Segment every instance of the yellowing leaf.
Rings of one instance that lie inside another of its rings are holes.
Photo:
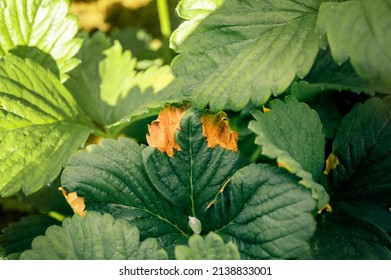
[[[332,152],[327,159],[326,162],[326,166],[324,172],[325,175],[328,175],[330,171],[331,170],[336,168],[339,163],[339,160]]]
[[[63,187],[61,187],[58,189],[62,191],[64,196],[69,204],[72,208],[75,214],[77,214],[83,217],[87,214],[87,210],[85,210],[84,197],[79,197],[76,192],[73,192],[67,193]]]
[[[153,121],[148,127],[148,133],[146,137],[148,145],[156,148],[162,152],[166,152],[169,157],[172,157],[174,154],[174,149],[181,151],[181,149],[175,139],[175,132],[180,129],[180,123],[181,119],[188,107],[189,106],[185,105],[178,108],[174,106],[167,106],[158,114],[158,119]]]
[[[238,151],[237,142],[238,136],[238,132],[232,132],[229,125],[227,116],[225,112],[221,112],[217,114],[209,114],[209,113],[202,115],[201,119],[203,134],[203,136],[207,138],[208,143],[208,147],[211,148],[218,146],[234,151]]]

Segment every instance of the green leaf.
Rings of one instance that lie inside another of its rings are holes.
[[[341,64],[337,64],[333,59],[329,50],[321,50],[318,55],[312,68],[308,75],[298,84],[303,83],[316,88],[320,91],[336,90],[340,91],[344,90],[359,93],[363,92],[370,95],[374,95],[376,91],[385,91],[377,84],[372,84],[360,78],[354,70],[349,62],[347,61]],[[293,84],[297,86],[297,82]]]
[[[63,186],[68,193],[76,191],[79,196],[84,197],[87,210],[98,210],[108,212],[117,217],[125,218],[140,229],[142,238],[156,237],[163,248],[169,248],[185,242],[185,237],[189,236],[192,232],[188,223],[189,216],[195,217],[200,220],[203,227],[209,222],[204,217],[208,205],[234,172],[242,166],[239,154],[234,151],[218,147],[208,148],[207,139],[202,136],[202,125],[200,120],[202,113],[192,109],[188,109],[183,117],[180,117],[180,130],[175,133],[175,138],[182,151],[176,150],[171,157],[155,148],[141,146],[129,139],[123,137],[118,140],[104,140],[101,146],[91,146],[74,156],[64,171],[62,177]],[[160,122],[164,122],[162,116]]]
[[[189,245],[180,245],[176,246],[175,251],[175,255],[177,260],[239,260],[240,256],[237,247],[231,242],[225,244],[222,238],[216,233],[210,232],[204,237],[196,234],[190,237],[189,241]]]
[[[345,92],[324,91],[318,87],[311,84],[301,82],[299,83],[293,83],[291,87],[291,92],[290,94],[296,98],[301,102],[308,104],[311,108],[315,110],[319,116],[323,127],[323,133],[327,139],[334,139],[343,117],[346,109],[343,107],[348,107],[344,103],[345,99],[350,99],[351,95]]]
[[[391,259],[391,243],[390,238],[386,231],[391,232],[391,216],[389,205],[391,198],[391,147],[389,139],[391,138],[391,96],[383,99],[374,97],[369,99],[364,103],[359,103],[354,106],[350,113],[345,116],[338,131],[333,144],[332,154],[328,157],[326,170],[331,199],[332,213],[324,216],[322,222],[319,226],[318,233],[314,238],[314,255],[319,258],[372,259]]]
[[[391,141],[391,97],[382,99],[373,97],[369,99],[364,104],[358,103],[349,114],[345,116],[338,131],[334,142],[332,156],[336,158],[338,163],[336,167],[330,170],[330,177],[332,189],[331,192],[336,200],[367,200],[388,203],[391,201]]]
[[[61,75],[61,80],[65,81],[67,72],[77,66],[78,60],[73,58],[81,46],[81,39],[74,38],[78,30],[78,22],[76,17],[67,15],[69,3],[67,0],[22,0],[18,1],[10,0],[1,0],[0,5],[0,58],[18,46],[26,46],[35,47],[52,56],[56,62]],[[23,58],[30,57],[27,54]]]
[[[122,220],[115,221],[112,216],[106,214],[102,215],[94,212],[89,212],[83,219],[79,216],[74,216],[66,219],[63,223],[62,227],[57,226],[53,226],[49,228],[44,236],[37,237],[32,244],[32,249],[22,253],[21,259],[50,260],[86,260],[99,259],[108,260],[141,259],[167,259],[167,255],[165,251],[159,248],[158,244],[155,239],[151,238],[140,242],[139,238],[140,234],[138,229],[129,225],[126,221]]]
[[[118,140],[105,139],[100,146],[94,145],[88,146],[86,150],[75,155],[62,173],[62,183],[67,192],[77,191],[78,196],[84,197],[87,211],[93,210],[111,213],[116,218],[125,218],[140,229],[142,239],[150,237],[157,237],[160,244],[164,247],[168,247],[174,242],[182,238],[187,227],[188,216],[175,212],[175,208],[163,199],[151,183],[145,171],[142,158],[142,147],[130,139],[122,138]]]
[[[143,159],[147,174],[154,185],[165,198],[182,212],[188,216],[196,217],[200,220],[203,228],[207,231],[212,230],[207,227],[208,221],[204,216],[207,211],[208,206],[234,173],[237,170],[243,165],[243,161],[237,152],[227,149],[218,147],[212,148],[208,148],[208,141],[203,134],[203,127],[201,121],[202,111],[198,111],[189,109],[181,120],[180,131],[176,136],[177,141],[182,150],[174,153],[174,156],[170,157],[152,147],[145,148],[143,152]]]
[[[30,194],[40,189],[43,185],[51,182],[59,173],[63,164],[66,164],[69,158],[78,148],[84,144],[91,130],[91,125],[71,95],[52,73],[44,69],[37,63],[31,60],[23,60],[17,57],[7,55],[0,60],[0,146],[2,152],[0,156],[0,172],[1,176],[0,189],[0,196],[10,196],[22,189],[25,194]]]
[[[380,228],[373,224],[361,219],[354,215],[350,215],[342,211],[334,212],[328,215],[319,223],[312,242],[312,256],[316,259],[346,259],[350,260],[361,259],[365,260],[384,259],[391,259],[391,240],[389,235]]]
[[[235,0],[228,1],[214,0],[182,0],[179,4],[177,10],[180,16],[187,20],[173,34],[171,38],[171,47],[180,54],[174,60],[172,64],[174,74],[185,82],[186,94],[192,94],[194,104],[200,108],[204,108],[208,103],[213,111],[218,111],[228,107],[234,110],[242,110],[250,100],[257,105],[265,103],[272,94],[277,95],[285,91],[296,77],[302,78],[308,74],[315,59],[318,51],[318,40],[315,30],[318,10],[321,0],[313,0],[299,1],[287,0],[267,1],[255,0],[250,2]]]
[[[267,259],[282,258],[286,259],[301,258],[306,258],[310,250],[309,241],[315,230],[316,224],[313,216],[316,206],[316,201],[311,196],[311,191],[298,184],[298,178],[284,170],[267,164],[259,164],[245,167],[238,171],[233,177],[231,182],[216,200],[210,211],[210,219],[222,224],[214,230],[223,237],[226,241],[231,240],[237,245],[243,259]]]
[[[323,40],[327,40],[330,47],[333,58],[337,63],[341,64],[348,60],[348,59],[359,76],[373,84],[376,84],[382,87],[384,92],[391,93],[391,51],[390,47],[391,43],[390,29],[391,21],[391,0],[356,0],[333,3],[323,3],[320,8],[317,26],[318,33],[323,36]]]
[[[328,196],[322,186],[317,183],[323,170],[324,162],[324,153],[325,139],[322,130],[322,125],[316,112],[308,107],[305,103],[299,103],[294,97],[288,96],[284,102],[276,99],[270,102],[270,112],[263,113],[259,111],[254,111],[253,115],[256,120],[250,122],[249,127],[256,135],[255,143],[262,146],[262,154],[272,159],[276,159],[279,166],[284,168],[301,178],[300,183],[304,186],[311,189],[314,198],[318,200],[318,208],[322,208],[328,203]]]
[[[299,178],[282,169],[269,165],[255,165],[239,169],[243,164],[238,152],[224,141],[236,135],[229,130],[224,113],[212,114],[185,108],[168,107],[159,114],[159,118],[150,125],[148,139],[149,147],[140,146],[131,140],[124,138],[117,140],[106,140],[99,146],[92,146],[74,156],[62,176],[62,182],[67,193],[76,191],[77,195],[84,198],[86,209],[112,213],[117,218],[124,218],[140,229],[142,239],[149,237],[156,237],[163,248],[172,254],[175,246],[185,243],[187,238],[192,235],[194,229],[202,235],[207,235],[211,230],[221,235],[224,239],[238,245],[242,258],[303,258],[309,251],[309,240],[315,229],[315,221],[313,215],[317,201],[311,197],[311,191],[298,184]]]
[[[49,216],[45,215],[33,215],[24,217],[18,222],[10,223],[7,227],[2,230],[0,237],[0,246],[4,248],[7,255],[14,254],[20,255],[22,252],[31,248],[31,243],[35,237],[44,234],[48,227],[53,225],[60,224],[57,220]]]
[[[70,73],[71,79],[65,84],[78,102],[84,108],[88,115],[103,127],[109,128],[110,127],[136,120],[140,116],[144,117],[158,113],[157,109],[160,111],[165,102],[174,101],[178,101],[182,98],[180,86],[174,79],[168,66],[158,67],[151,67],[142,72],[135,71],[136,61],[132,56],[131,51],[123,51],[120,43],[116,40],[113,45],[109,38],[99,32],[94,34],[91,38],[86,38],[82,48],[77,56],[82,62],[79,66]]]
[[[131,50],[133,57],[137,58],[136,68],[140,70],[144,70],[153,65],[157,66],[161,66],[163,63],[163,55],[162,50],[159,45],[154,42],[152,35],[148,33],[144,30],[139,28],[131,27],[126,27],[114,31],[112,36],[113,40],[118,40],[124,49],[125,50]]]

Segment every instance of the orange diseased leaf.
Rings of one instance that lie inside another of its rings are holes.
[[[63,187],[61,187],[58,189],[62,191],[64,196],[71,207],[73,209],[74,213],[79,215],[82,217],[83,217],[87,214],[87,210],[85,210],[84,197],[79,197],[76,192],[67,193]]]
[[[320,214],[324,212],[332,213],[332,208],[330,204],[328,203],[325,207],[317,211],[319,212],[316,213]]]
[[[238,133],[231,131],[226,113],[220,112],[221,113],[213,114],[207,113],[201,116],[202,132],[203,136],[207,138],[208,146],[210,149],[217,146],[238,152],[237,141],[238,137]]]
[[[289,168],[281,161],[277,160],[277,163],[278,167],[283,168],[289,171]]]
[[[336,168],[339,163],[339,160],[332,152],[327,159],[326,162],[326,166],[324,172],[325,175],[328,175],[330,171],[331,170]]]
[[[224,192],[228,184],[231,182],[232,178],[229,178],[224,184],[215,197],[208,205],[205,210],[207,210],[216,203],[217,197]]]
[[[156,148],[162,152],[166,152],[169,157],[172,157],[174,154],[174,149],[181,151],[180,147],[177,143],[175,139],[175,132],[180,129],[180,121],[188,107],[189,106],[185,105],[181,107],[170,106],[166,106],[159,114],[157,120],[154,120],[148,127],[148,133],[146,137],[148,145]]]

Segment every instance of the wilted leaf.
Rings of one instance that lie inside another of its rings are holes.
[[[202,127],[203,131],[203,136],[206,137],[208,143],[208,147],[211,148],[218,146],[234,151],[238,151],[237,143],[238,137],[238,133],[231,131],[226,113],[222,112],[217,114],[204,114],[201,118]]]
[[[63,187],[59,188],[63,193],[64,196],[66,200],[69,204],[73,210],[75,214],[77,214],[83,217],[87,214],[87,210],[86,212],[85,207],[84,198],[82,197],[78,197],[76,192],[67,193],[64,189]]]
[[[188,106],[184,105],[181,107],[168,106],[159,113],[158,119],[152,122],[148,127],[149,134],[145,137],[149,146],[157,148],[160,152],[166,152],[169,157],[172,157],[174,153],[174,149],[180,151],[182,150],[176,141],[175,136],[176,132],[180,129],[180,122]]]

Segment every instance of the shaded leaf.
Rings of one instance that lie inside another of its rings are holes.
[[[62,177],[63,186],[67,192],[77,191],[77,195],[85,198],[86,210],[94,210],[107,211],[117,217],[124,217],[140,229],[142,238],[153,236],[158,238],[160,244],[164,247],[168,247],[185,242],[183,238],[192,232],[187,222],[189,216],[196,217],[203,223],[202,216],[208,204],[229,178],[242,165],[238,153],[221,148],[208,149],[206,140],[202,135],[201,113],[189,108],[182,118],[179,130],[169,132],[175,135],[176,142],[182,150],[176,150],[171,157],[155,148],[140,146],[133,141],[122,137],[118,141],[110,140],[104,140],[101,147],[94,145],[76,155],[64,171]],[[170,111],[170,108],[164,109]]]
[[[231,242],[225,244],[222,238],[216,233],[210,232],[204,237],[196,234],[191,236],[189,239],[189,245],[179,245],[175,247],[175,255],[177,260],[239,260],[240,256],[236,246]]]
[[[44,52],[51,55],[56,62],[63,81],[67,78],[66,73],[78,65],[78,60],[72,57],[77,53],[81,45],[81,39],[74,38],[78,30],[78,22],[76,17],[67,15],[69,1],[65,0],[22,0],[18,1],[8,0],[2,0],[0,4],[0,57],[5,55],[10,51],[18,46],[25,46],[36,47]],[[21,58],[30,57],[30,54],[26,53]]]
[[[267,1],[256,0],[252,1],[190,0],[182,0],[178,5],[177,10],[179,15],[186,20],[173,34],[171,38],[171,47],[180,54],[174,60],[172,65],[175,75],[184,82],[187,96],[192,94],[192,100],[197,107],[202,108],[209,104],[212,111],[218,111],[228,107],[237,111],[242,109],[251,101],[257,105],[265,103],[272,94],[277,95],[285,91],[297,75],[300,79],[309,73],[318,51],[318,39],[315,31],[317,16],[317,11],[322,1],[318,0],[295,1],[289,0]]]
[[[226,188],[217,198],[213,206],[209,209],[210,221],[216,225],[214,230],[223,237],[225,241],[231,240],[237,245],[243,259],[280,259],[307,258],[310,249],[309,241],[315,230],[316,225],[313,213],[316,208],[316,201],[311,196],[311,191],[298,184],[298,178],[284,170],[267,164],[259,164],[245,167],[235,173],[230,183]]]
[[[328,203],[328,196],[324,189],[317,182],[323,170],[324,162],[324,150],[325,140],[322,131],[322,125],[316,112],[308,107],[305,103],[299,103],[294,97],[288,96],[284,101],[274,100],[270,103],[271,111],[264,113],[254,110],[253,115],[256,120],[250,122],[249,127],[256,135],[255,143],[262,146],[262,154],[270,158],[276,159],[279,166],[284,168],[302,179],[300,183],[311,190],[314,198],[318,200],[318,208],[322,208]]]
[[[139,230],[135,227],[130,226],[126,221],[122,220],[115,221],[109,214],[102,215],[95,212],[90,212],[83,218],[76,215],[63,221],[62,227],[58,226],[52,226],[46,232],[45,236],[36,237],[32,244],[32,249],[22,253],[21,259],[25,260],[29,259],[42,260],[96,260],[100,259],[105,260],[148,259],[167,259],[167,255],[165,251],[161,249],[155,239],[151,238],[140,242],[139,237],[140,237]]]
[[[318,258],[357,259],[391,259],[391,240],[386,231],[390,232],[391,227],[391,214],[389,208],[389,204],[391,200],[391,183],[390,179],[391,161],[391,148],[389,139],[391,139],[391,96],[383,99],[372,97],[364,103],[359,103],[355,105],[350,113],[345,116],[337,133],[328,162],[331,162],[326,170],[333,212],[323,216],[313,242],[313,255]]]
[[[66,192],[76,191],[78,196],[84,197],[87,210],[97,210],[111,213],[117,218],[124,218],[140,229],[142,239],[149,237],[156,237],[163,248],[167,250],[170,256],[174,256],[174,247],[186,242],[188,237],[193,234],[193,228],[203,236],[212,231],[218,232],[227,242],[231,240],[238,245],[241,256],[245,258],[301,258],[310,252],[308,242],[315,229],[314,211],[317,202],[311,196],[311,191],[298,184],[298,178],[284,170],[270,165],[252,166],[240,169],[244,164],[238,152],[218,146],[209,149],[207,138],[203,136],[203,125],[201,120],[206,113],[190,108],[184,113],[177,131],[170,131],[181,150],[174,150],[172,157],[154,147],[140,146],[131,140],[124,138],[117,140],[104,140],[100,146],[94,145],[75,155],[63,172],[62,181]],[[218,124],[227,124],[225,115],[220,113],[212,117],[208,111],[207,118],[215,119]],[[225,133],[216,135],[225,137]],[[217,124],[216,130],[222,128]],[[193,221],[197,218],[197,226]]]
[[[330,177],[334,199],[343,200],[350,200],[361,199],[373,201],[389,203],[391,199],[391,121],[391,96],[383,99],[377,98],[371,98],[364,103],[357,104],[349,114],[345,116],[337,133],[333,146],[332,156],[338,159],[338,165],[330,171]]]
[[[347,259],[351,260],[360,259],[368,260],[379,259],[391,259],[391,241],[389,235],[380,228],[373,224],[352,215],[340,211],[337,213],[334,212],[326,216],[324,220],[319,223],[313,239],[312,250],[312,256],[316,259]]]
[[[142,239],[150,237],[157,237],[160,244],[164,247],[170,246],[174,242],[182,238],[187,227],[187,216],[176,213],[174,208],[164,200],[151,183],[145,171],[142,158],[142,147],[130,139],[122,138],[116,140],[107,139],[103,141],[101,145],[89,145],[86,150],[79,153],[72,158],[68,167],[63,171],[62,180],[64,188],[68,193],[76,191],[79,196],[84,198],[87,211],[95,210],[112,214],[116,218],[124,218],[140,229]]]
[[[46,215],[32,215],[24,217],[19,221],[10,224],[2,230],[0,237],[0,246],[4,248],[6,255],[14,254],[14,257],[19,256],[22,252],[31,248],[31,243],[35,237],[39,236],[44,234],[46,230],[49,226],[61,224],[58,220]]]
[[[391,0],[354,0],[356,1],[331,2],[322,4],[319,11],[319,16],[317,24],[317,31],[328,43],[330,47],[333,59],[339,64],[345,63],[348,59],[359,76],[368,81],[381,87],[381,91],[391,93],[391,51],[389,47],[391,43],[390,29],[391,19]]]
[[[341,91],[350,91],[358,93],[362,93],[363,92],[369,95],[374,95],[376,91],[382,91],[382,88],[376,84],[372,84],[369,82],[360,78],[348,61],[339,64],[334,61],[332,57],[329,49],[325,50],[320,50],[312,68],[308,75],[301,82],[318,89],[318,91],[336,90]]]
[[[69,158],[78,148],[84,144],[93,127],[71,95],[52,73],[44,69],[37,63],[31,60],[25,60],[9,55],[0,59],[0,145],[2,152],[0,156],[0,172],[1,176],[0,191],[1,196],[10,196],[22,189],[25,194],[30,194],[38,190],[44,185],[55,179],[59,173],[63,164],[66,164]]]

